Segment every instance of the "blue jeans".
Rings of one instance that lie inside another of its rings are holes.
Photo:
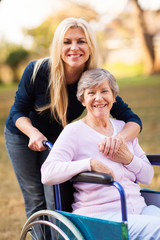
[[[41,176],[40,169],[48,154],[48,150],[40,152],[35,152],[28,148],[28,144],[29,140],[27,136],[24,136],[13,134],[5,127],[4,131],[6,148],[14,170],[16,176],[24,198],[26,214],[29,218],[31,215],[39,210],[49,209],[50,210],[54,210],[55,206],[53,192],[53,186],[49,186],[41,184]],[[47,239],[51,239],[48,236]]]

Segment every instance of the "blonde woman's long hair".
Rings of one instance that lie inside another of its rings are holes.
[[[52,115],[55,119],[61,123],[63,127],[67,124],[67,120],[66,116],[67,114],[68,100],[68,94],[67,94],[63,62],[61,56],[61,51],[65,33],[70,28],[74,28],[81,27],[83,30],[89,46],[91,54],[87,62],[86,63],[85,70],[97,67],[97,61],[98,57],[97,54],[98,52],[97,47],[97,43],[95,34],[88,23],[84,19],[80,18],[67,18],[60,23],[57,28],[54,35],[51,50],[51,55],[49,59],[49,64],[50,72],[49,81],[50,101],[49,105],[41,107],[39,110],[41,112],[45,110],[50,109]],[[41,64],[49,58],[44,58],[37,61],[35,65],[32,78],[34,82],[37,73],[40,68]]]

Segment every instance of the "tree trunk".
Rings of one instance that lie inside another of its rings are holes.
[[[135,10],[135,19],[136,29],[137,33],[140,38],[142,48],[144,59],[144,70],[145,74],[150,75],[160,71],[160,68],[158,71],[158,64],[155,54],[153,42],[153,35],[149,33],[148,33],[146,24],[144,18],[144,11],[143,11],[138,3],[138,0],[132,0],[133,4],[134,2]]]

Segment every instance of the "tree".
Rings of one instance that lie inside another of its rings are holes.
[[[92,9],[88,6],[75,3],[71,1],[67,1],[66,3],[65,1],[65,8],[60,10],[56,14],[52,15],[45,20],[41,25],[36,28],[28,30],[25,30],[25,34],[30,36],[31,38],[32,36],[33,42],[32,49],[37,56],[37,57],[46,56],[49,54],[49,48],[52,42],[53,36],[56,29],[59,23],[63,20],[68,17],[80,17],[84,18],[88,21],[95,19],[98,17],[98,13],[94,10]]]
[[[9,65],[13,71],[14,77],[13,81],[16,82],[20,81],[19,80],[18,73],[19,70],[18,67],[21,62],[29,56],[29,52],[23,48],[21,47],[19,47],[15,49],[10,52],[7,57],[5,63]]]
[[[137,33],[140,39],[143,52],[144,60],[144,70],[147,75],[149,75],[160,72],[160,61],[159,63],[157,62],[156,53],[154,48],[153,39],[154,36],[152,32],[151,34],[148,29],[147,24],[145,20],[145,12],[140,5],[138,1],[139,0],[132,0],[133,5],[134,3],[135,13],[135,24]]]

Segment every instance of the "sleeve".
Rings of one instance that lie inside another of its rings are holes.
[[[23,74],[16,93],[14,104],[12,107],[12,117],[14,124],[18,118],[25,116],[25,117],[29,117],[29,113],[34,107],[34,85],[31,81],[32,74],[33,72],[34,65],[33,63],[35,62],[31,62],[26,68]]]
[[[132,109],[128,107],[128,104],[124,103],[121,97],[117,96],[116,98],[116,102],[114,103],[112,108],[111,111],[111,115],[118,120],[123,120],[125,123],[130,122],[134,122],[140,125],[142,131],[142,124],[141,119],[131,110]]]
[[[150,184],[151,181],[153,177],[154,173],[153,167],[152,166],[138,142],[138,138],[135,138],[133,141],[134,156],[132,162],[129,164],[124,166],[127,168],[127,169],[135,174],[136,178],[137,181],[143,184]]]
[[[55,184],[59,184],[66,181],[70,179],[81,172],[86,171],[91,171],[90,162],[90,158],[76,160],[77,158],[76,154],[77,150],[77,132],[73,131],[72,127],[68,125],[69,126],[66,126],[59,136],[48,156],[46,160],[43,164],[41,168],[41,180],[43,184],[53,185]]]

